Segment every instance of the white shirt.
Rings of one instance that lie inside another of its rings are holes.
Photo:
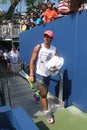
[[[8,58],[8,53],[4,52],[3,55],[4,59],[7,60]]]
[[[46,77],[50,76],[50,72],[45,66],[46,63],[55,55],[56,51],[56,46],[55,48],[52,44],[49,49],[45,48],[43,44],[42,43],[38,54],[36,68],[36,73]]]
[[[18,60],[20,56],[18,51],[16,50],[15,52],[11,51],[8,53],[8,57],[9,57],[11,63],[16,64],[14,63],[18,63]]]

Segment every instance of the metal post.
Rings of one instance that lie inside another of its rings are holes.
[[[63,98],[63,76],[62,72],[59,72],[58,74],[60,78],[59,89],[59,98],[58,96],[60,104],[60,109],[64,107]]]
[[[13,39],[12,40],[12,46],[14,46]]]

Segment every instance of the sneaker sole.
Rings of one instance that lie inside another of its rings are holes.
[[[54,122],[49,122],[47,121],[48,124],[54,124]]]

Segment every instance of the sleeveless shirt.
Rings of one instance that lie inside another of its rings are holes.
[[[51,44],[49,49],[44,47],[44,44],[42,43],[39,51],[38,54],[36,66],[36,73],[43,76],[47,77],[50,76],[51,73],[50,70],[48,70],[45,66],[46,63],[55,55],[56,51],[56,47],[55,47],[52,45]]]

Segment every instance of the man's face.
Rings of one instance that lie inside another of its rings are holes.
[[[48,4],[48,9],[51,9],[49,10],[53,9],[53,5],[52,4]]]
[[[12,49],[15,53],[16,49],[14,46]]]
[[[46,44],[50,44],[53,38],[46,34],[44,36],[44,43]]]

